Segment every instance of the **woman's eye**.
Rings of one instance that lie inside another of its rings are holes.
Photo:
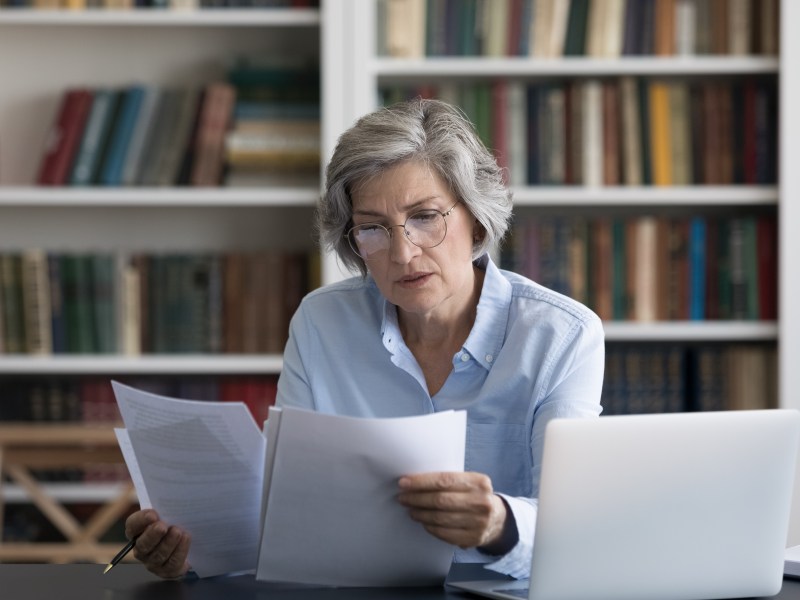
[[[432,221],[436,219],[440,214],[434,211],[419,213],[411,216],[410,220],[417,223],[424,223]]]

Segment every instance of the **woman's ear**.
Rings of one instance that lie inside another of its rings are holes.
[[[477,219],[474,219],[473,230],[473,243],[478,244],[484,241],[486,233],[485,229]]]

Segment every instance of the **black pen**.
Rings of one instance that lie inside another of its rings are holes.
[[[111,570],[115,566],[134,548],[137,538],[138,537],[134,537],[120,550],[108,564],[104,570],[103,574],[105,574]]]

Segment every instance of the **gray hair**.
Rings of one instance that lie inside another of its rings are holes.
[[[325,192],[318,206],[317,227],[320,243],[323,249],[335,252],[347,268],[366,276],[367,270],[363,260],[351,248],[345,236],[352,224],[352,192],[359,184],[368,181],[400,163],[409,160],[419,161],[431,168],[447,183],[451,191],[468,209],[484,229],[485,235],[473,245],[473,259],[499,244],[508,229],[512,211],[512,194],[503,181],[503,171],[479,138],[473,126],[459,109],[441,101],[417,98],[375,111],[360,118],[355,125],[341,135],[327,168]]]

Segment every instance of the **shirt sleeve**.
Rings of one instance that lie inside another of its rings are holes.
[[[510,551],[495,561],[485,565],[485,567],[494,571],[520,579],[529,577],[530,571],[538,506],[538,499],[513,497],[503,494],[497,494],[504,499],[507,505],[511,510],[516,523],[518,535],[518,542]]]
[[[508,553],[485,567],[516,578],[529,578],[534,541],[535,525],[538,514],[538,498],[545,429],[548,422],[555,418],[591,418],[599,416],[602,409],[600,403],[605,359],[603,327],[600,318],[594,317],[579,325],[571,335],[565,336],[562,346],[553,353],[554,358],[551,362],[543,397],[535,405],[531,449],[533,461],[533,498],[502,496],[510,508],[517,525],[518,542]]]

